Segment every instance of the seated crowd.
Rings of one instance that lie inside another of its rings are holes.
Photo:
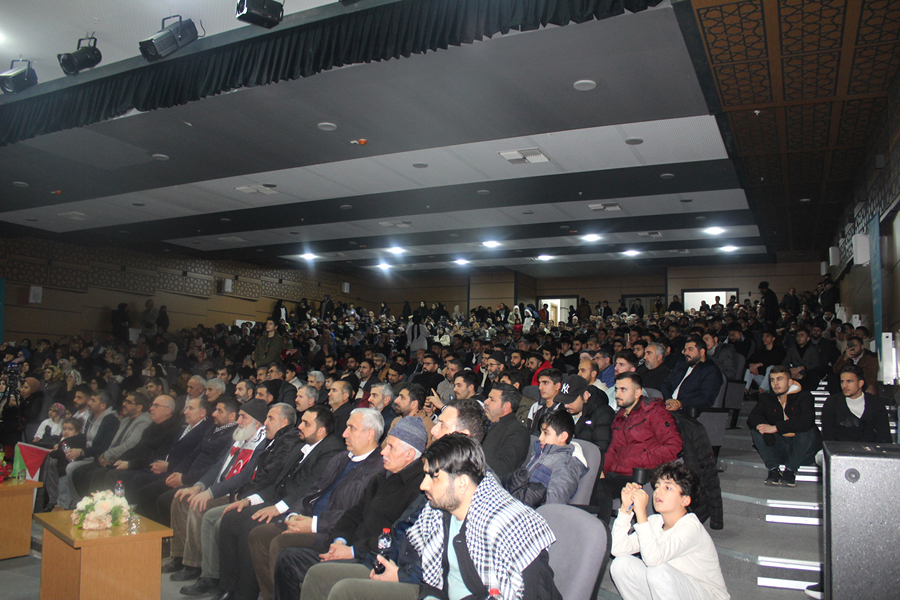
[[[447,598],[478,597],[557,598],[546,552],[556,537],[534,509],[545,504],[569,504],[575,497],[607,521],[620,501],[613,529],[613,577],[624,598],[658,597],[653,588],[670,590],[659,597],[728,599],[713,543],[701,522],[723,528],[717,469],[707,437],[689,411],[712,407],[726,380],[745,380],[747,393],[760,391],[747,425],[769,472],[765,484],[795,485],[798,467],[813,463],[823,440],[890,441],[886,410],[875,394],[877,362],[865,348],[865,329],[850,330],[834,319],[833,308],[809,298],[795,306],[790,293],[776,306],[768,293],[758,306],[717,303],[705,310],[684,312],[679,302],[632,306],[632,314],[614,314],[606,301],[593,310],[586,301],[557,324],[532,306],[474,308],[469,319],[436,303],[393,316],[383,303],[379,314],[325,298],[315,312],[304,300],[290,313],[280,301],[266,323],[172,331],[143,315],[144,331],[135,343],[128,342],[127,308],[114,310],[114,334],[105,339],[67,338],[54,346],[47,340],[3,344],[2,441],[9,456],[15,443],[26,440],[52,449],[43,466],[47,508],[70,509],[85,495],[121,484],[138,513],[173,528],[169,560],[163,568],[187,596],[214,594],[216,599]],[[838,390],[826,403],[819,432],[810,393],[829,371]],[[502,536],[502,550],[486,552]]]

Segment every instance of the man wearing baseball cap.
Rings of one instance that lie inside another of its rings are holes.
[[[587,441],[595,444],[604,453],[609,446],[611,435],[611,425],[616,413],[604,402],[598,402],[591,392],[592,386],[582,377],[578,375],[568,375],[562,381],[560,390],[555,399],[562,403],[563,407],[573,418],[575,422],[575,431],[573,438]]]

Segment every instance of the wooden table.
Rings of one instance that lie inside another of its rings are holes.
[[[33,513],[34,497],[34,490],[43,487],[40,482],[28,480],[20,483],[14,478],[0,483],[0,559],[4,559],[29,555],[31,545],[31,518]]]
[[[34,519],[44,527],[40,595],[41,600],[142,600],[159,599],[161,590],[161,542],[163,537],[171,537],[173,533],[171,529],[142,517],[138,533],[128,533],[126,525],[100,531],[84,531],[71,526],[71,510],[37,514]]]

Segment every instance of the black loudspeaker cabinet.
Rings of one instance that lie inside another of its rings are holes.
[[[841,442],[826,442],[824,471],[825,555],[824,567],[825,597],[834,600],[892,600],[900,597],[900,502],[900,446],[889,444],[872,444]]]

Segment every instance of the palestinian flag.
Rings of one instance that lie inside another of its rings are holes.
[[[43,462],[50,449],[20,442],[16,446],[12,472],[14,477],[21,470],[26,470],[26,478],[30,480],[38,480]]]

